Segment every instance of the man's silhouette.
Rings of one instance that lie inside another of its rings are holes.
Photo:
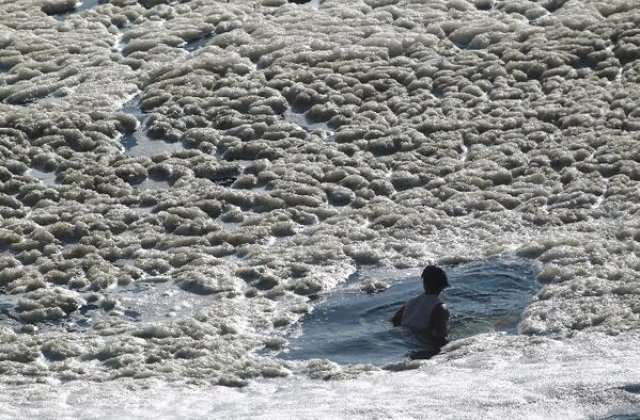
[[[443,346],[447,344],[449,332],[449,311],[439,297],[440,293],[449,285],[445,272],[439,267],[429,265],[423,271],[422,276],[424,293],[407,301],[395,314],[391,319],[394,326],[404,326],[423,339],[428,348],[422,351],[414,352],[410,355],[413,359],[428,358],[438,353]]]

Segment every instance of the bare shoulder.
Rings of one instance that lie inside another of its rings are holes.
[[[445,303],[441,303],[437,305],[436,305],[434,309],[433,310],[434,315],[439,316],[448,317],[450,313],[446,304]]]

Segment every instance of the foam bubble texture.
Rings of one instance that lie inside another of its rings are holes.
[[[257,348],[279,346],[288,329],[312,306],[312,295],[333,288],[361,265],[402,268],[512,254],[540,261],[542,290],[524,313],[520,330],[527,345],[498,336],[492,341],[519,354],[539,351],[539,337],[564,340],[608,334],[617,346],[640,325],[638,304],[640,168],[638,162],[640,43],[635,29],[640,10],[633,2],[590,0],[533,2],[465,1],[327,0],[300,5],[283,1],[181,2],[112,0],[106,3],[87,0],[78,6],[65,1],[2,3],[0,9],[0,315],[12,338],[0,355],[0,381],[14,381],[156,377],[166,381],[181,378],[231,386],[249,386],[255,378],[288,375],[290,367],[254,356]],[[160,279],[192,309],[162,307],[166,315],[148,320],[130,300],[130,288]],[[367,366],[345,372],[326,362],[309,362],[297,371],[312,377],[350,377],[371,372]],[[469,362],[484,348],[475,341],[462,341],[449,350]]]

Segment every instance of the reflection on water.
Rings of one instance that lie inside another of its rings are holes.
[[[388,321],[394,313],[407,299],[422,292],[422,285],[419,274],[401,278],[384,278],[392,286],[384,292],[377,294],[367,294],[358,290],[355,283],[365,279],[363,273],[354,276],[344,288],[328,295],[303,319],[295,336],[290,341],[290,349],[278,357],[293,360],[324,358],[343,364],[369,363],[381,365],[397,361],[409,353],[423,349],[425,344],[404,328],[393,328]],[[451,313],[451,339],[457,339],[488,332],[499,331],[516,334],[521,312],[531,301],[539,286],[536,280],[537,270],[531,261],[519,259],[496,259],[463,264],[453,267],[444,267],[450,279],[451,287],[444,292],[442,298],[447,304]]]

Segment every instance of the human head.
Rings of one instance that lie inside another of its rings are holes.
[[[449,286],[448,280],[445,272],[440,268],[436,266],[432,265],[428,265],[423,271],[422,275],[423,285],[424,289],[426,293],[434,294],[438,294],[442,292],[445,288]]]

